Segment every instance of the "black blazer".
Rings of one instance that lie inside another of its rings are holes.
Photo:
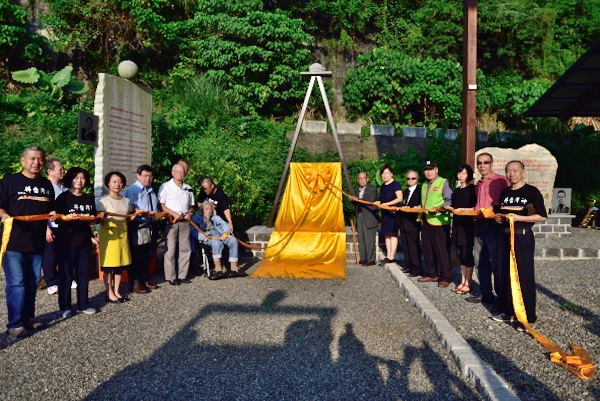
[[[417,213],[412,213],[400,212],[399,215],[400,229],[409,232],[420,231],[421,223],[417,221],[419,214]],[[408,188],[403,190],[403,206],[407,206],[412,207],[421,205],[421,186],[417,185],[409,202],[407,203],[409,192]]]
[[[356,215],[362,214],[364,215],[367,228],[376,228],[379,223],[378,209],[376,206],[363,204],[358,202],[354,202],[356,209]],[[366,183],[365,189],[362,200],[371,202],[375,202],[377,199],[377,191],[375,187],[369,183]],[[355,195],[358,197],[358,194]]]

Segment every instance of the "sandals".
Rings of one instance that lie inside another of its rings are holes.
[[[465,295],[471,293],[472,290],[470,286],[468,285],[463,285],[460,290],[455,291],[456,294],[461,295]]]
[[[459,284],[459,285],[455,287],[452,289],[451,290],[452,292],[457,293],[461,291],[462,291],[463,287],[465,287],[465,285],[463,284]]]

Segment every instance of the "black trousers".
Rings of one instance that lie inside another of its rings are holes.
[[[44,279],[48,287],[54,285],[59,285],[59,277],[57,273],[57,248],[55,242],[50,243],[46,242],[43,256],[42,261],[42,268]],[[52,232],[56,235],[56,228],[51,228]]]
[[[74,278],[77,284],[77,309],[82,310],[88,308],[88,301],[89,265],[93,248],[88,244],[79,246],[67,245],[56,246],[59,256],[59,288],[58,292],[59,308],[62,312],[71,308],[72,301],[71,292],[71,284]]]
[[[528,322],[532,323],[537,320],[536,309],[536,287],[534,265],[535,240],[533,232],[529,229],[518,229],[515,233],[515,254],[520,285]],[[498,291],[498,303],[502,312],[510,316],[514,316],[514,311],[510,280],[510,238],[507,232],[502,237],[501,244],[499,282],[500,287]]]
[[[401,243],[407,269],[409,269],[411,274],[417,275],[421,275],[421,255],[420,232],[419,230],[411,231],[406,231],[401,228]]]
[[[425,276],[430,277],[439,277],[440,281],[452,282],[452,278],[450,264],[450,250],[449,252],[450,237],[449,233],[450,225],[435,226],[428,223],[424,218],[422,230],[422,251],[425,264],[424,271]]]
[[[147,244],[141,245],[130,246],[132,260],[132,264],[129,272],[130,276],[129,285],[129,289],[132,290],[135,285],[144,285],[148,280],[148,269],[154,248],[154,244],[152,242]]]

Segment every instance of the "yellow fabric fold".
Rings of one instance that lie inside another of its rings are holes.
[[[511,288],[513,306],[517,320],[521,323],[528,333],[550,353],[550,361],[562,367],[571,373],[582,379],[591,379],[595,374],[596,368],[588,352],[584,348],[572,344],[570,345],[573,355],[567,355],[556,343],[533,328],[528,322],[521,291],[514,245],[514,218],[509,214],[507,218],[509,222],[510,232],[510,256],[509,261]]]
[[[346,236],[342,205],[341,180],[341,163],[291,163],[290,172],[273,232],[270,238],[264,259],[251,277],[339,278],[345,278],[346,254]]]
[[[3,224],[2,241],[0,251],[0,269],[3,269],[3,259],[6,252],[7,247],[10,237],[12,229],[14,219],[13,217],[9,217],[4,220]]]

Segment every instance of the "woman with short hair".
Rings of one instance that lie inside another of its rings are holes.
[[[100,263],[104,276],[104,281],[106,288],[106,301],[112,303],[121,303],[131,300],[126,296],[122,296],[120,292],[121,273],[130,266],[132,262],[128,240],[126,217],[114,216],[107,214],[102,219],[99,236],[100,240]],[[108,194],[100,199],[97,204],[97,211],[126,215],[131,211],[130,200],[120,194],[126,184],[126,178],[122,173],[114,171],[108,173],[104,179],[104,184],[108,189]]]
[[[384,264],[389,263],[395,263],[398,240],[399,221],[397,213],[393,211],[382,209],[381,214],[381,235],[385,238],[386,256],[383,261]],[[394,180],[394,174],[390,164],[385,164],[380,170],[380,174],[383,181],[380,192],[380,200],[374,203],[381,206],[401,206],[403,195],[400,183]]]

